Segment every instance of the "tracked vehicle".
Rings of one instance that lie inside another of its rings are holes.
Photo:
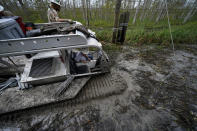
[[[105,73],[109,72],[109,68],[108,64],[109,60],[107,54],[102,50],[102,46],[96,38],[95,33],[88,29],[84,27],[81,23],[77,22],[67,23],[68,22],[54,23],[33,24],[32,29],[24,33],[20,27],[15,20],[11,19],[0,19],[1,32],[0,35],[0,63],[7,66],[9,68],[13,68],[16,72],[16,78],[14,78],[17,82],[18,87],[15,88],[16,92],[22,92],[21,97],[25,97],[29,90],[43,85],[47,86],[53,83],[61,82],[57,89],[49,93],[52,98],[53,95],[53,98],[49,100],[43,100],[43,98],[35,98],[38,102],[33,104],[29,103],[27,104],[23,103],[21,106],[5,107],[1,108],[0,114],[8,113],[13,111],[30,108],[56,102],[65,100],[72,99],[76,96],[90,78],[92,75],[96,75]],[[25,65],[22,69],[17,67],[13,60],[11,64],[3,58],[7,58],[18,56],[22,56],[20,55],[25,55],[29,58],[25,60]],[[14,83],[11,82],[3,83],[5,84],[1,84],[1,94],[3,94],[10,85]],[[9,97],[9,93],[5,96]],[[65,93],[67,95],[60,96]],[[36,89],[34,89],[36,93]]]

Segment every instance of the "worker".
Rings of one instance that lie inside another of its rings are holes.
[[[5,11],[3,6],[0,5],[0,18],[10,16],[15,16],[9,11]]]
[[[73,21],[70,19],[63,19],[59,18],[58,13],[60,11],[61,7],[60,8],[61,5],[60,0],[51,0],[50,5],[48,9],[48,22],[67,22],[71,23]]]

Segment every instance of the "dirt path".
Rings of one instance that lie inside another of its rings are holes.
[[[95,99],[89,99],[79,104],[69,105],[62,104],[62,106],[47,108],[43,107],[38,110],[29,111],[29,112],[15,114],[2,118],[0,124],[0,129],[27,130],[66,130],[70,131],[77,130],[121,131],[121,130],[144,131],[170,130],[174,131],[197,130],[197,102],[196,104],[197,96],[197,55],[192,47],[188,47],[181,50],[176,50],[175,55],[168,49],[164,49],[157,46],[148,47],[144,46],[139,48],[124,47],[121,51],[116,52],[108,51],[111,57],[112,62],[111,75],[117,79],[125,81],[121,83],[123,87],[125,82],[127,86],[125,90],[118,93],[113,93],[109,95],[100,97],[92,97]],[[86,94],[92,94],[91,90],[90,92],[86,92]],[[92,86],[89,83],[89,88]],[[98,88],[93,90],[99,90]]]

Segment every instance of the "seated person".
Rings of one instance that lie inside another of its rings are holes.
[[[76,63],[82,62],[83,63],[89,62],[92,58],[90,57],[92,56],[87,55],[80,51],[76,51],[78,52],[72,52],[72,57]]]
[[[76,52],[76,50],[72,50],[71,55],[70,54],[71,59],[69,60],[70,64],[70,73],[73,74],[79,74],[88,73],[89,71],[88,67],[86,66],[88,65],[85,65],[77,66],[77,63],[85,63],[89,62],[92,58],[92,56],[84,54],[83,52],[77,50]]]
[[[60,0],[51,0],[50,5],[48,9],[48,22],[72,22],[72,20],[68,19],[63,19],[59,18],[58,13],[60,11],[61,7],[60,8],[61,5]]]

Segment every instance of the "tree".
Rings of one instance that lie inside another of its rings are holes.
[[[74,0],[73,1],[73,15],[76,20],[76,4],[75,6],[76,1]]]
[[[86,26],[90,27],[89,26],[89,9],[88,2],[89,4],[88,0],[86,0]]]
[[[116,1],[115,14],[114,27],[112,41],[112,43],[116,43],[117,34],[118,28],[118,26],[119,22],[118,24],[120,13],[121,4],[122,0],[118,0]]]
[[[136,8],[136,10],[133,20],[133,24],[135,24],[137,16],[138,13],[140,8],[141,0],[139,0],[138,4]]]
[[[144,0],[143,5],[143,7],[142,12],[140,17],[140,21],[144,20],[143,19],[144,14],[146,11],[147,0]]]
[[[184,19],[183,23],[186,23],[189,19],[190,18],[192,17],[192,13],[196,11],[197,1],[197,0],[194,1],[196,2],[194,2],[192,7]]]
[[[87,18],[86,15],[87,17],[86,13],[85,4],[85,0],[81,0],[83,12],[83,19],[84,17],[86,24],[87,22]]]
[[[156,23],[159,21],[165,11],[165,4],[163,0],[161,0],[159,6],[158,10],[159,9],[160,10],[158,15],[156,19]]]

